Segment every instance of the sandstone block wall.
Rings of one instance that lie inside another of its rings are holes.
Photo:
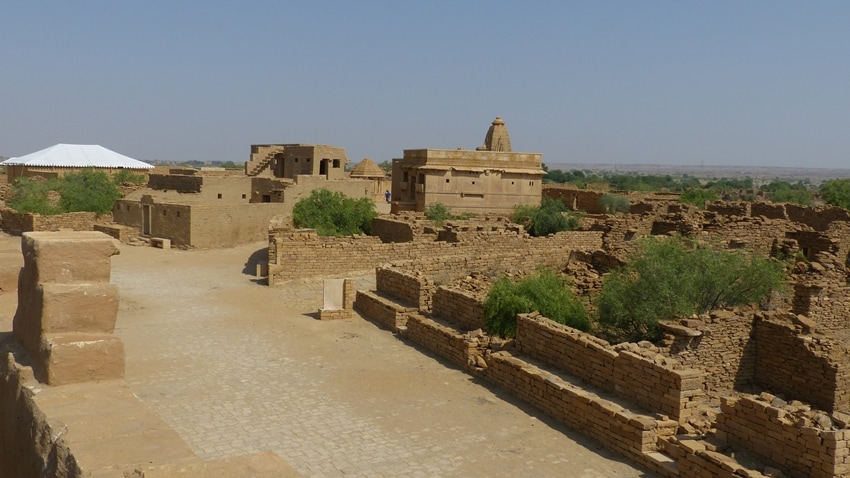
[[[432,299],[436,287],[433,281],[427,277],[420,274],[408,272],[392,268],[385,268],[379,267],[376,271],[376,289],[383,294],[392,297],[417,308],[423,311],[430,311]]]
[[[485,335],[462,335],[452,328],[441,324],[432,319],[419,314],[412,314],[407,321],[403,336],[412,342],[464,369],[468,366],[475,356],[483,357],[489,341]]]
[[[688,320],[697,336],[672,336],[667,347],[664,351],[683,365],[690,368],[702,368],[705,372],[705,387],[712,405],[719,406],[719,395],[736,390],[745,390],[752,385],[756,359],[755,344],[751,337],[753,329],[754,317],[752,311],[724,311],[720,310],[703,317],[699,320]]]
[[[38,380],[53,385],[84,381],[122,378],[124,373],[124,351],[122,341],[112,334],[117,316],[118,304],[118,290],[110,283],[110,257],[118,253],[114,240],[105,234],[93,232],[25,233],[22,239],[24,266],[20,272],[18,290],[18,307],[13,322],[14,336],[24,347],[32,360],[34,372]]]
[[[554,322],[537,314],[520,314],[517,318],[516,342],[522,354],[538,359],[604,390],[612,392],[650,411],[664,414],[684,424],[703,401],[703,371],[695,369],[675,368],[654,352],[648,352],[653,357],[646,357],[639,354],[640,348],[635,345],[617,350],[604,341],[588,334]]]
[[[109,217],[102,217],[90,212],[76,212],[46,216],[30,213],[21,213],[9,208],[2,208],[0,212],[0,228],[7,233],[15,235],[33,231],[57,231],[61,229],[68,229],[78,231],[91,231],[97,222],[103,220],[110,221]]]
[[[169,190],[184,193],[200,193],[202,189],[204,177],[200,176],[191,175],[161,174],[150,174],[148,181],[148,187],[152,189],[161,190]]]
[[[824,336],[816,337],[799,333],[791,322],[757,316],[755,324],[756,350],[757,362],[754,376],[757,382],[773,392],[783,394],[788,398],[807,402],[817,408],[829,411],[850,411],[850,350],[844,345],[832,342]]]
[[[804,476],[815,478],[840,477],[850,476],[850,429],[824,429],[814,424],[800,424],[801,420],[793,416],[782,406],[778,407],[752,396],[742,396],[738,398],[726,397],[721,405],[721,412],[717,420],[718,431],[723,433],[727,442],[731,445],[741,447]]]
[[[356,295],[356,299],[354,303],[354,310],[373,321],[381,327],[389,330],[395,332],[406,326],[409,316],[419,310],[415,307],[406,307],[385,298],[375,293],[367,291],[358,291]]]
[[[563,423],[598,440],[607,447],[624,455],[644,463],[646,453],[658,450],[658,437],[674,435],[678,424],[672,420],[657,420],[644,415],[637,415],[612,402],[586,391],[505,352],[497,352],[488,356],[484,377]]]
[[[269,259],[269,285],[296,278],[311,277],[336,277],[373,269],[383,264],[411,266],[427,275],[441,274],[450,280],[464,276],[471,271],[493,272],[547,266],[559,268],[565,265],[571,250],[596,250],[602,247],[602,232],[564,232],[548,238],[531,238],[521,234],[506,232],[477,232],[466,241],[455,243],[433,241],[429,242],[383,243],[378,237],[370,236],[344,237],[320,237],[312,230],[270,232]]]
[[[461,330],[473,330],[485,328],[484,319],[484,310],[482,298],[467,291],[449,286],[438,286],[433,296],[432,311],[434,315],[452,323]]]

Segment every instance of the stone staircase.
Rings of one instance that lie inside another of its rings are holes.
[[[277,151],[271,151],[264,154],[252,155],[251,159],[247,162],[245,171],[247,176],[256,176],[263,172],[268,167]]]

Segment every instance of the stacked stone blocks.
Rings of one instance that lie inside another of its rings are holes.
[[[123,378],[124,371],[124,350],[122,341],[113,334],[118,310],[119,296],[117,287],[110,283],[110,257],[118,253],[114,240],[105,234],[92,232],[25,233],[22,239],[24,266],[19,274],[18,297],[18,308],[13,321],[13,329],[16,339],[23,345],[33,362],[34,373],[39,381],[53,385],[85,381]]]

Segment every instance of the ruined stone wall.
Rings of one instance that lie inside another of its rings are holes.
[[[552,199],[559,199],[564,202],[567,207],[573,210],[583,211],[589,214],[598,214],[606,212],[600,203],[600,199],[606,193],[598,191],[582,190],[568,187],[547,185],[543,187],[543,196]]]
[[[771,392],[783,394],[789,399],[795,399],[809,403],[818,408],[829,411],[850,411],[850,350],[846,345],[838,343],[823,336],[816,337],[799,333],[791,322],[778,317],[768,317],[757,315],[755,323],[756,363],[754,379]]]
[[[745,390],[751,385],[755,368],[755,344],[751,337],[754,319],[752,311],[730,311],[718,310],[697,319],[687,319],[688,326],[679,334],[668,334],[664,352],[677,360],[686,367],[701,368],[705,370],[705,386],[711,405],[719,406],[719,396],[736,390]]]
[[[686,369],[674,361],[662,359],[654,349],[642,349],[634,344],[626,344],[622,347],[612,347],[605,341],[583,332],[554,322],[536,314],[518,314],[517,321],[516,343],[521,354],[540,360],[606,391],[612,392],[650,411],[664,414],[681,423],[686,422],[703,400],[703,371],[691,368]]]
[[[379,267],[376,271],[376,289],[383,294],[397,299],[409,305],[414,306],[423,311],[430,311],[433,295],[436,287],[433,281],[420,273],[408,272],[393,268],[385,268]]]
[[[664,421],[636,415],[626,410],[621,406],[559,379],[553,375],[504,352],[497,352],[488,356],[486,370],[482,373],[486,379],[534,406],[555,419],[598,440],[606,447],[645,464],[645,454],[657,450],[658,436],[675,434],[677,426],[675,420]]]
[[[563,268],[568,259],[570,250],[595,250],[601,246],[601,232],[564,232],[548,238],[534,238],[508,233],[480,234],[466,242],[455,243],[439,242],[382,243],[379,238],[371,236],[343,237],[320,237],[313,231],[281,231],[271,234],[269,253],[269,284],[304,277],[330,277],[347,275],[356,271],[366,271],[384,264],[403,265],[407,266],[415,264],[415,269],[427,275],[441,275],[450,281],[475,270],[496,274],[504,270],[533,268],[539,265]]]
[[[380,238],[383,243],[396,243],[413,242],[415,237],[413,228],[411,222],[406,220],[396,220],[389,217],[376,217],[371,224],[371,234]]]
[[[706,204],[706,210],[722,216],[750,216],[750,202],[726,202],[718,201]]]
[[[473,330],[485,328],[484,319],[484,298],[477,294],[450,286],[439,286],[433,297],[432,314],[446,320],[463,330]]]
[[[813,478],[844,477],[850,476],[850,429],[833,427],[830,419],[824,415],[828,429],[812,423],[789,412],[781,400],[778,406],[774,406],[768,401],[752,396],[734,397],[724,398],[717,421],[718,431],[724,434],[726,440],[730,445],[743,448],[804,476]]]
[[[485,335],[458,334],[453,328],[443,325],[432,319],[419,314],[411,314],[408,319],[403,334],[404,338],[416,344],[462,368],[466,368],[470,363],[471,358],[475,356],[482,357],[489,343]]]
[[[200,193],[202,189],[204,180],[203,176],[187,175],[165,174],[150,174],[148,180],[148,187],[157,190],[167,190],[176,191],[182,193]]]
[[[788,218],[792,221],[801,223],[809,226],[817,231],[823,231],[827,230],[831,223],[837,221],[847,222],[850,221],[850,211],[837,207],[810,207],[787,203],[785,207]]]
[[[56,231],[62,229],[66,229],[78,231],[91,231],[97,221],[110,221],[109,217],[103,217],[91,212],[76,212],[45,216],[31,213],[21,213],[9,208],[0,209],[0,228],[10,234],[20,234],[33,231]]]
[[[750,207],[751,208],[750,212],[753,217],[763,216],[763,217],[771,219],[780,219],[787,220],[788,218],[784,204],[780,204],[764,202],[753,202]]]
[[[35,477],[58,478],[82,478],[84,474],[58,430],[52,429],[46,417],[36,404],[31,390],[25,386],[27,381],[27,370],[17,363],[12,351],[16,347],[7,340],[0,344],[0,476],[7,478],[28,478]]]

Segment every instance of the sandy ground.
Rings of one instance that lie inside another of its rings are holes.
[[[346,321],[321,322],[314,318],[323,298],[321,281],[296,281],[270,288],[253,276],[255,261],[264,256],[265,244],[259,243],[235,248],[206,251],[184,251],[122,246],[121,255],[114,257],[112,281],[120,287],[121,301],[116,334],[124,340],[127,356],[124,386],[157,418],[173,430],[197,458],[208,461],[273,453],[305,476],[464,477],[468,476],[611,477],[651,476],[578,433],[565,429],[526,405],[411,346],[359,317]],[[134,459],[152,467],[164,461],[154,455]],[[357,277],[360,288],[371,287],[373,276]],[[3,314],[0,326],[9,331],[10,317]]]

